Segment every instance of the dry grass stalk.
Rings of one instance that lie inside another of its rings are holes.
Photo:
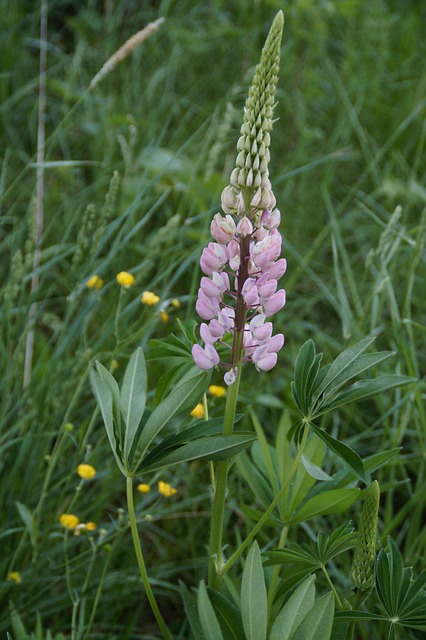
[[[166,18],[161,17],[160,18],[149,24],[143,29],[139,31],[128,39],[106,62],[90,82],[89,89],[93,89],[98,83],[116,67],[116,65],[126,58],[129,54],[141,44],[151,35],[157,31]]]

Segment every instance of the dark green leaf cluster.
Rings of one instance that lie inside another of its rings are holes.
[[[259,547],[255,541],[249,553],[244,566],[238,603],[205,585],[203,580],[199,585],[196,605],[192,599],[186,587],[181,582],[181,593],[186,613],[193,633],[197,640],[268,640],[329,640],[332,630],[334,610],[334,599],[331,591],[315,601],[315,576],[311,576],[302,582],[283,606],[274,620],[270,620],[270,613],[268,609],[267,592]]]
[[[91,383],[103,417],[109,441],[118,466],[126,477],[157,470],[178,463],[195,459],[222,460],[234,456],[254,440],[254,434],[241,431],[231,436],[220,436],[222,428],[221,420],[210,420],[204,423],[202,429],[199,424],[185,428],[176,433],[165,438],[159,444],[153,444],[161,431],[175,418],[180,418],[180,424],[186,418],[188,410],[193,408],[199,401],[206,389],[210,378],[209,374],[193,366],[187,372],[182,374],[171,390],[151,412],[146,406],[147,388],[147,375],[145,361],[142,349],[138,348],[131,357],[125,373],[121,390],[112,375],[98,361],[95,369],[91,371]]]
[[[312,340],[305,341],[298,354],[295,365],[294,380],[291,385],[294,400],[303,417],[301,421],[295,425],[291,435],[297,437],[303,424],[307,422],[319,438],[352,468],[359,477],[365,481],[365,473],[362,462],[357,453],[349,447],[331,436],[313,423],[316,419],[349,403],[368,399],[390,390],[412,383],[416,379],[403,375],[383,375],[347,384],[355,377],[392,356],[394,352],[363,353],[374,341],[375,337],[368,337],[342,352],[331,364],[321,367],[322,353],[317,354]]]

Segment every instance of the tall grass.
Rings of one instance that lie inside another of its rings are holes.
[[[38,613],[43,627],[72,638],[155,638],[156,626],[139,591],[127,516],[121,511],[123,492],[88,381],[88,371],[96,358],[120,375],[134,347],[179,331],[179,322],[193,321],[199,254],[232,164],[245,91],[272,15],[282,5],[274,0],[262,2],[161,2],[49,3],[47,66],[46,139],[44,150],[44,225],[40,265],[35,257],[36,171],[40,34],[40,5],[22,0],[1,0],[1,148],[0,199],[1,322],[0,543],[1,633],[19,637],[11,622],[11,608],[20,614],[28,632],[35,630]],[[400,457],[378,475],[384,492],[380,512],[379,536],[393,535],[409,563],[422,570],[426,551],[425,496],[426,415],[424,407],[425,307],[424,284],[426,95],[425,48],[426,7],[420,2],[321,2],[294,0],[285,5],[286,31],[276,113],[281,122],[273,139],[272,170],[274,190],[283,215],[282,231],[289,264],[286,286],[289,301],[277,324],[288,342],[277,367],[260,382],[248,373],[241,392],[255,409],[267,433],[284,408],[294,414],[289,385],[295,357],[302,342],[311,337],[328,358],[366,334],[377,333],[378,346],[398,353],[388,369],[419,378],[414,391],[397,391],[355,409],[341,409],[332,427],[366,454],[401,446]],[[188,637],[177,589],[178,578],[194,584],[204,575],[204,551],[208,539],[209,471],[199,462],[142,481],[167,480],[179,489],[176,497],[163,498],[154,490],[137,500],[154,590],[176,637]],[[89,92],[90,79],[129,36],[160,16],[167,18],[161,28]],[[83,522],[95,521],[98,529],[75,536],[64,531],[57,518],[71,507]],[[26,340],[32,325],[31,308],[36,309],[31,380],[23,385]],[[236,539],[251,527],[235,501],[231,517]],[[135,275],[136,284],[122,294],[114,276],[124,269]],[[80,481],[75,468],[85,460],[99,471],[93,481]],[[140,304],[143,290],[155,291],[162,299],[154,308]],[[256,502],[244,482],[234,474],[241,502]],[[87,289],[86,282],[95,273],[106,282],[100,290]],[[212,416],[222,412],[223,400],[210,398]],[[149,373],[153,384],[164,371],[152,362]],[[20,585],[6,579],[12,570],[21,573]],[[311,536],[308,524],[289,536]],[[273,532],[265,529],[259,540],[266,543]],[[164,324],[158,310],[168,311],[169,320]]]

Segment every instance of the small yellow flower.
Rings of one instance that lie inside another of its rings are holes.
[[[127,272],[123,271],[118,274],[117,274],[116,278],[119,285],[126,289],[130,287],[134,284],[135,280],[135,277],[131,274]]]
[[[154,293],[150,291],[144,291],[141,297],[141,302],[149,306],[152,306],[156,304],[160,301],[160,297]]]
[[[79,518],[76,516],[72,514],[67,514],[65,513],[60,516],[59,520],[62,525],[66,528],[69,529],[73,529],[78,526],[80,522]]]
[[[159,480],[158,485],[158,489],[159,493],[166,497],[169,497],[176,494],[178,490],[174,488],[169,484]]]
[[[209,392],[214,396],[219,398],[222,397],[226,394],[226,390],[225,387],[217,385],[210,385],[208,388]]]
[[[205,416],[205,412],[204,407],[202,403],[200,403],[196,405],[196,406],[190,413],[191,416],[195,418],[202,418]]]
[[[104,284],[104,280],[96,274],[93,274],[86,283],[86,287],[90,289],[97,289],[97,290],[101,289]]]
[[[160,310],[159,315],[163,323],[167,323],[169,319],[169,315],[165,311],[161,311]]]
[[[96,470],[92,465],[88,464],[80,464],[77,468],[77,472],[78,474],[82,479],[89,480],[95,477],[96,473]]]
[[[15,582],[15,584],[19,584],[22,582],[22,578],[20,573],[16,571],[12,571],[8,573],[7,578],[8,581]]]
[[[179,299],[176,298],[171,301],[171,305],[176,309],[178,309],[179,308],[181,303],[180,303]]]
[[[97,526],[95,522],[87,522],[85,526],[88,531],[92,531],[96,530]]]
[[[142,493],[147,493],[151,491],[151,487],[147,484],[143,483],[139,483],[137,487],[137,490]]]
[[[110,372],[112,373],[120,366],[117,360],[113,359],[111,362],[110,367]]]

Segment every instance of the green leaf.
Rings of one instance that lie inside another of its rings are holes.
[[[186,617],[188,621],[195,638],[198,640],[206,640],[206,637],[202,629],[196,606],[185,584],[181,581],[179,581],[179,586],[182,599],[184,606]]]
[[[101,412],[106,429],[109,442],[118,466],[122,473],[126,476],[126,472],[124,468],[121,460],[118,454],[116,437],[114,429],[113,406],[113,397],[111,389],[98,373],[91,369],[90,374],[90,378],[93,391],[101,411]]]
[[[210,377],[209,374],[194,367],[172,391],[154,410],[148,420],[142,433],[140,438],[139,447],[142,452],[135,468],[136,470],[142,461],[148,447],[152,441],[177,412],[182,412],[190,407],[193,408],[202,395],[206,388]]]
[[[315,598],[315,576],[312,575],[301,583],[291,596],[283,608],[278,615],[272,627],[269,640],[289,640],[309,611],[313,607]]]
[[[147,385],[147,374],[143,350],[139,347],[132,355],[126,368],[122,385],[120,396],[120,411],[126,425],[123,452],[127,461],[146,405]]]
[[[335,611],[334,618],[338,621],[356,622],[366,620],[375,620],[380,621],[387,620],[387,617],[379,614],[376,614],[365,611],[352,610]]]
[[[355,383],[336,395],[330,402],[322,406],[320,411],[316,415],[318,416],[352,402],[364,400],[373,397],[391,389],[393,389],[416,382],[416,379],[408,376],[392,374],[394,375],[386,375],[371,379],[362,380]]]
[[[331,591],[318,600],[305,617],[291,637],[291,640],[329,640],[332,630],[334,614],[334,597]]]
[[[208,640],[223,640],[223,637],[220,625],[217,618],[212,604],[210,601],[204,581],[201,581],[198,590],[197,600],[198,610],[201,625],[205,635]]]
[[[313,340],[309,340],[304,343],[300,349],[296,359],[294,373],[294,387],[295,391],[294,398],[300,409],[303,414],[306,415],[308,411],[307,381],[312,367],[315,361],[315,346]]]
[[[226,640],[246,640],[246,638],[241,619],[241,614],[238,608],[224,596],[219,592],[209,587],[207,587],[208,594],[213,605],[223,633]]]
[[[146,464],[143,460],[139,467],[140,471],[155,471],[168,466],[196,459],[221,460],[225,460],[236,455],[250,444],[251,444],[256,437],[250,432],[246,433],[238,432],[243,435],[235,434],[228,436],[219,436],[203,437],[199,439],[181,446],[171,451],[167,449],[163,456],[157,456],[155,461]]]
[[[330,366],[320,385],[315,389],[314,400],[315,402],[323,392],[346,371],[351,369],[350,368],[359,357],[374,341],[376,337],[369,337],[343,351],[333,362]]]
[[[15,500],[15,504],[18,510],[20,516],[25,525],[27,531],[30,537],[31,542],[34,547],[34,523],[33,516],[27,506]]]
[[[303,453],[301,460],[304,467],[309,475],[313,478],[320,481],[325,481],[332,480],[332,477],[318,466],[313,463]]]
[[[387,351],[368,354],[362,354],[338,375],[323,393],[321,398],[317,406],[319,407],[324,404],[325,400],[336,393],[338,389],[339,389],[351,379],[372,367],[377,365],[395,354],[394,352]]]
[[[291,520],[291,524],[306,521],[316,516],[327,514],[329,515],[341,513],[354,503],[359,496],[360,489],[356,488],[340,489],[328,491],[318,494],[303,504],[297,511]]]
[[[113,376],[100,362],[96,361],[95,366],[96,366],[96,370],[101,379],[107,386],[110,390],[112,397],[112,408],[114,427],[114,431],[116,435],[117,451],[118,457],[122,459],[122,455],[124,440],[124,431],[121,427],[120,396],[118,384]]]
[[[315,479],[310,475],[308,474],[303,465],[299,465],[296,472],[292,485],[290,499],[288,503],[288,514],[290,517],[293,512],[301,503],[315,483]],[[323,461],[325,453],[325,449],[324,442],[314,435],[309,438],[305,449],[305,453],[313,463],[319,466]]]
[[[362,460],[356,452],[348,446],[334,438],[325,431],[314,424],[310,422],[310,426],[317,436],[323,440],[327,446],[331,448],[339,457],[343,459],[362,480],[366,482],[365,472]]]
[[[242,621],[247,640],[266,640],[267,628],[267,595],[260,552],[257,542],[255,541],[251,548],[245,563],[241,588],[241,603]]]

